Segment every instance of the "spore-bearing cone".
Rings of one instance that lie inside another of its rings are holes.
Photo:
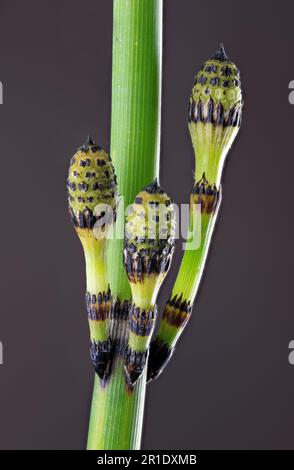
[[[214,120],[217,125],[217,117],[209,106],[207,110],[208,114],[203,115],[197,108],[199,104],[211,103],[212,106],[216,105],[220,105],[218,112],[218,124],[237,125],[239,120],[233,118],[232,112],[230,122],[228,123],[228,117],[224,113],[236,107],[242,107],[242,97],[240,77],[240,73],[235,64],[228,59],[222,45],[213,58],[206,61],[197,73],[195,79],[190,100],[189,113],[189,119],[195,122],[195,120],[205,121]],[[194,111],[192,109],[194,103]]]
[[[150,344],[149,354],[147,376],[147,383],[157,378],[162,372],[171,358],[175,348],[171,348],[166,344],[157,339],[156,339]]]
[[[125,238],[123,255],[125,270],[131,283],[144,282],[145,277],[151,274],[159,274],[167,272],[170,264],[170,260],[174,249],[175,223],[175,211],[171,200],[163,190],[159,186],[156,179],[151,184],[146,187],[136,196],[135,201],[129,208],[125,223]]]
[[[218,185],[220,181],[224,160],[238,132],[241,122],[242,109],[243,105],[240,76],[239,70],[233,62],[229,60],[222,45],[213,57],[206,61],[196,75],[193,88],[191,93],[188,112],[188,124],[196,157],[196,179],[200,178],[203,172],[207,173],[207,177]]]
[[[97,221],[103,220],[103,224],[110,224],[115,221],[116,215],[116,207],[117,191],[116,176],[109,155],[100,147],[94,143],[89,136],[86,142],[82,147],[80,147],[71,159],[70,164],[67,184],[69,213],[73,224],[81,235],[81,230],[93,228]],[[101,206],[100,212],[96,207],[99,203]],[[102,209],[104,204],[106,209]]]

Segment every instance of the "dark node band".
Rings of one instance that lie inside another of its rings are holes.
[[[105,213],[101,214],[97,217],[93,215],[93,211],[86,206],[82,211],[75,213],[73,209],[69,206],[68,211],[69,209],[69,214],[72,222],[74,226],[84,229],[93,229],[96,222],[100,221],[102,217],[104,218],[103,222],[106,224],[111,224],[116,221],[116,210],[114,209],[110,212]],[[104,228],[104,226],[101,226],[102,231]]]
[[[100,378],[104,383],[108,379],[111,373],[113,358],[113,352],[112,343],[110,339],[101,342],[100,341],[96,342],[95,340],[90,343],[90,355],[95,371]]]
[[[129,320],[129,325],[130,331],[139,336],[148,336],[152,333],[157,314],[157,310],[156,307],[147,311],[141,309],[132,304],[130,309]]]
[[[230,127],[235,127],[240,126],[241,122],[241,117],[242,107],[241,102],[236,104],[230,109],[226,112],[221,102],[217,103],[211,98],[206,102],[202,102],[200,99],[198,103],[194,101],[193,97],[191,97],[188,110],[188,121],[196,123],[199,122],[206,123],[210,123],[216,126]]]
[[[129,314],[130,302],[126,300],[122,301],[118,298],[116,298],[116,299],[112,301],[110,312],[110,319],[113,320],[122,320],[127,321],[129,317]]]
[[[148,363],[147,380],[148,382],[157,378],[161,373],[169,361],[174,351],[174,348],[170,349],[168,345],[156,339],[151,343],[150,347]]]
[[[182,293],[179,297],[176,295],[171,299],[169,299],[166,305],[163,315],[163,319],[170,325],[179,328],[183,328],[187,322],[191,314],[192,310],[192,306],[190,302],[182,299]]]
[[[100,292],[96,295],[94,294],[91,295],[88,291],[86,294],[86,306],[89,320],[103,321],[109,318],[111,310],[112,304],[112,298],[109,286],[107,291]]]
[[[135,283],[144,281],[144,277],[154,273],[159,274],[168,271],[174,248],[174,242],[166,243],[166,240],[162,240],[162,251],[156,251],[151,249],[142,249],[138,251],[134,250],[134,245],[125,243],[123,254],[123,260],[126,272],[130,281]]]
[[[190,199],[190,205],[196,204],[201,204],[201,213],[211,214],[215,212],[217,208],[219,200],[220,193],[215,184],[210,185],[206,179],[204,173],[202,177],[199,181],[197,181],[192,189]]]
[[[129,388],[133,388],[133,387],[142,374],[147,361],[148,355],[148,350],[143,352],[135,351],[128,347],[125,352],[125,356],[124,369],[126,382]]]

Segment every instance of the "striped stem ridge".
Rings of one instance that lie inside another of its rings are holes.
[[[203,273],[221,200],[221,181],[225,159],[232,144],[240,128],[243,103],[242,98],[240,76],[239,71],[234,63],[229,60],[222,45],[213,57],[204,63],[196,75],[189,103],[188,114],[188,125],[195,154],[195,180],[190,196],[189,234],[195,240],[200,234],[200,240],[196,247],[191,249],[187,244],[178,274],[169,299],[166,304],[155,339],[151,342],[148,365],[148,380],[156,379],[165,367],[174,351],[175,346],[189,320]]]
[[[126,217],[124,251],[124,264],[132,292],[132,301],[129,318],[129,330],[128,345],[125,357],[124,370],[128,385],[132,388],[142,374],[148,358],[148,351],[157,316],[156,297],[169,268],[174,249],[175,223],[175,213],[171,199],[167,195],[160,187],[156,179],[137,195],[134,203],[130,206]]]
[[[84,251],[86,266],[86,280],[87,284],[86,301],[90,335],[90,355],[94,368],[102,383],[106,382],[110,374],[113,354],[113,345],[109,334],[110,326],[110,317],[113,302],[109,285],[106,262],[107,241],[116,218],[116,201],[117,197],[116,178],[111,160],[108,154],[89,137],[86,142],[71,158],[67,183],[68,195],[68,205],[70,217],[81,242]]]

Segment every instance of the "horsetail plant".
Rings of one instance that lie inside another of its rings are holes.
[[[68,202],[71,219],[82,244],[85,256],[87,285],[86,300],[90,333],[90,354],[95,369],[102,382],[106,380],[110,372],[112,352],[112,347],[109,332],[111,297],[107,272],[106,257],[107,243],[110,231],[115,220],[116,212],[116,178],[111,160],[107,153],[100,146],[96,146],[89,136],[86,142],[71,159],[68,180]]]
[[[135,203],[128,208],[128,213],[126,217],[124,253],[124,265],[130,283],[132,294],[132,303],[129,315],[129,332],[128,347],[125,360],[125,371],[128,382],[132,387],[141,375],[147,362],[148,352],[151,336],[153,332],[157,315],[156,298],[161,285],[169,268],[174,248],[175,224],[175,214],[171,200],[159,186],[157,180],[155,180],[136,196]]]
[[[114,0],[111,147],[111,158],[89,138],[71,159],[68,180],[68,204],[71,218],[82,244],[85,256],[87,289],[86,300],[90,332],[90,354],[96,372],[87,445],[87,449],[139,449],[141,439],[147,372],[149,380],[157,377],[167,362],[184,327],[190,316],[204,267],[220,201],[220,183],[224,160],[240,126],[242,103],[239,74],[234,64],[228,60],[222,46],[213,59],[206,62],[196,76],[189,106],[189,126],[196,159],[195,181],[190,197],[189,233],[194,237],[200,225],[195,217],[196,207],[200,205],[201,239],[198,249],[186,249],[172,293],[164,311],[155,340],[151,341],[157,318],[157,294],[168,271],[174,250],[175,226],[175,209],[171,200],[158,184],[159,162],[161,90],[162,12],[162,0]],[[124,226],[124,240],[117,236],[107,242],[116,222],[118,229]],[[119,194],[124,204],[117,204]]]
[[[166,304],[156,337],[151,345],[148,372],[149,380],[156,378],[161,372],[169,360],[176,344],[190,317],[205,265],[221,199],[221,180],[225,159],[240,127],[242,107],[243,106],[239,73],[237,67],[227,58],[222,43],[214,57],[203,64],[200,70],[196,75],[189,103],[188,118],[188,124],[195,153],[195,182],[190,195],[190,208],[189,231],[195,239],[197,235],[199,220],[196,216],[196,209],[200,206],[201,213],[200,222],[201,226],[199,247],[190,250],[187,245],[177,277],[169,299]]]

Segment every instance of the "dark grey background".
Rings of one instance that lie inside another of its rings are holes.
[[[294,368],[288,364],[288,343],[294,336],[293,289],[293,171],[294,107],[288,103],[288,82],[294,79],[293,1],[269,2],[166,0],[164,26],[164,58],[161,180],[164,187],[179,203],[187,201],[192,180],[193,154],[186,123],[187,103],[195,72],[204,60],[213,54],[220,41],[224,42],[227,52],[241,70],[246,104],[241,132],[232,152],[225,172],[223,206],[198,303],[174,358],[165,374],[148,389],[143,445],[146,449],[231,448],[294,448]],[[0,76],[4,89],[4,104],[0,106],[1,284],[0,339],[4,346],[4,365],[0,365],[0,449],[83,448],[85,444],[93,374],[88,355],[88,328],[84,310],[84,275],[82,253],[66,214],[65,191],[66,170],[69,158],[90,132],[104,148],[109,148],[111,79],[112,2],[107,0],[42,0],[0,0]],[[160,298],[167,298],[175,273],[173,269]],[[182,255],[178,250],[175,266]]]

